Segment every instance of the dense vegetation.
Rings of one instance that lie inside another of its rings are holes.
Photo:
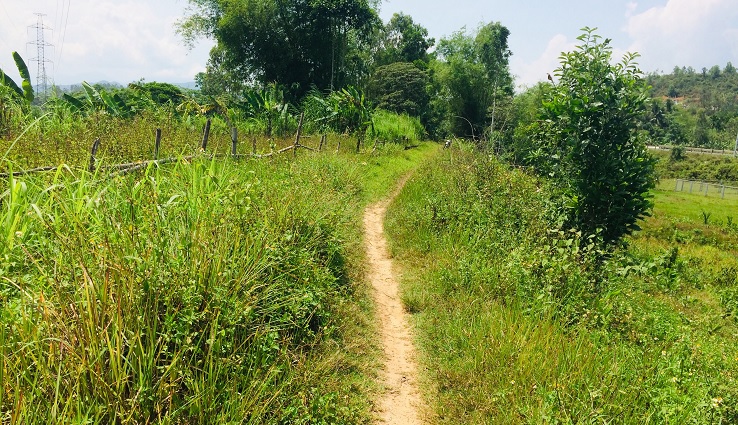
[[[371,308],[361,280],[360,215],[365,204],[387,193],[395,179],[432,155],[388,213],[394,253],[407,269],[404,304],[415,316],[435,423],[737,423],[738,321],[735,201],[676,194],[654,187],[655,181],[682,177],[738,182],[735,159],[697,156],[678,148],[652,158],[647,143],[729,148],[738,127],[733,66],[703,70],[675,69],[673,75],[642,75],[631,54],[612,64],[609,43],[587,28],[575,51],[564,54],[554,79],[514,96],[509,66],[508,29],[497,21],[435,41],[411,16],[397,14],[386,24],[378,20],[375,1],[190,0],[194,12],[178,24],[188,43],[204,36],[216,40],[206,72],[197,76],[198,90],[186,90],[164,83],[137,81],[124,87],[83,84],[68,93],[56,90],[41,104],[23,59],[14,52],[20,85],[0,69],[0,132],[3,185],[0,202],[0,423],[369,423],[375,394],[377,359]],[[159,156],[173,160],[168,166],[153,163],[133,174],[110,173],[115,164],[152,159],[156,128],[165,135]],[[293,143],[298,132],[304,145],[316,151],[254,160]],[[95,173],[86,172],[92,140],[102,139]],[[12,177],[12,171],[55,165],[53,172]],[[428,138],[455,138],[450,150],[420,142]],[[241,157],[229,158],[232,134],[238,134]],[[207,150],[200,146],[206,122],[211,123]]]
[[[700,73],[689,67],[675,67],[671,74],[653,74],[648,76],[648,83],[653,86],[652,93],[654,103],[644,125],[658,143],[694,146],[710,148],[733,149],[738,133],[738,73],[732,63],[728,62],[723,69],[716,65],[709,69],[703,68]]]
[[[556,229],[548,219],[552,191],[548,182],[466,149],[446,151],[416,174],[388,213],[388,228],[395,257],[405,265],[404,300],[418,328],[422,359],[434,412],[431,423],[512,423],[734,423],[738,418],[738,355],[735,289],[738,284],[736,202],[656,190],[654,215],[643,222],[643,230],[628,238],[628,246],[615,250],[603,264],[579,232]],[[706,223],[702,211],[710,214]]]
[[[365,290],[361,283],[360,219],[364,203],[387,192],[390,182],[414,164],[406,152],[391,150],[371,155],[327,155],[259,161],[196,160],[166,168],[151,167],[143,173],[111,179],[63,168],[55,174],[8,178],[8,191],[3,197],[0,302],[0,419],[5,423],[362,423],[369,418],[375,348]]]

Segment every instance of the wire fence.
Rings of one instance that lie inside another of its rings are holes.
[[[695,194],[701,194],[705,196],[714,196],[726,199],[738,199],[738,186],[733,182],[726,184],[726,182],[685,179],[676,179],[674,187],[674,190],[678,192],[685,192]]]
[[[687,153],[714,154],[715,155],[738,156],[735,149],[715,149],[707,148],[689,147],[685,147],[684,150]],[[669,151],[673,148],[667,145],[656,145],[652,146],[648,146],[649,149],[656,150],[665,150]]]
[[[326,144],[328,138],[325,134],[321,136],[320,143],[316,149],[302,144],[303,115],[301,115],[294,142],[286,147],[265,153],[257,153],[256,140],[252,139],[251,153],[238,153],[238,131],[234,126],[231,130],[231,148],[228,154],[206,154],[210,134],[211,120],[208,119],[203,130],[203,134],[198,154],[186,156],[165,158],[159,158],[159,154],[162,136],[161,129],[156,129],[153,159],[126,163],[102,165],[98,164],[97,152],[101,144],[101,139],[97,138],[93,143],[90,150],[89,164],[86,169],[91,172],[109,172],[111,176],[122,175],[146,168],[152,165],[156,166],[181,161],[189,161],[197,157],[206,156],[210,158],[217,157],[226,157],[239,158],[243,157],[256,158],[266,158],[292,151],[295,156],[299,148],[311,151],[321,151]],[[7,173],[0,173],[0,178],[14,177],[37,173],[55,171],[63,166],[44,166]],[[336,151],[341,150],[341,142],[338,141]]]

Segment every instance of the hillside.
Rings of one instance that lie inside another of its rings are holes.
[[[681,144],[691,146],[726,149],[733,148],[738,132],[738,73],[732,64],[728,63],[725,67],[715,66],[697,71],[691,68],[675,68],[671,74],[652,74],[647,77],[648,82],[652,87],[651,94],[655,101],[644,125],[661,144]]]

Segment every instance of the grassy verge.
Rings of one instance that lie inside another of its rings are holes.
[[[427,145],[416,151],[383,151],[361,155],[310,155],[266,161],[221,161],[199,160],[113,179],[66,169],[50,175],[8,179],[2,199],[0,249],[0,422],[14,424],[93,423],[312,423],[369,423],[377,352],[371,306],[362,278],[361,216],[364,204],[390,191],[392,179],[407,172],[434,148]],[[375,178],[381,168],[384,181]]]
[[[595,267],[590,254],[579,250],[578,234],[548,230],[546,184],[491,160],[451,149],[417,173],[388,212],[388,231],[393,252],[405,270],[404,301],[418,328],[428,399],[435,412],[432,423],[731,423],[737,421],[738,331],[735,318],[736,256],[709,237],[674,242],[657,221],[646,221],[643,232],[630,240],[630,248],[616,253],[602,268]],[[667,214],[668,226],[684,224],[684,217],[670,215],[666,193],[657,193],[655,219]],[[710,230],[731,239],[732,230],[689,223],[692,233],[706,235]]]

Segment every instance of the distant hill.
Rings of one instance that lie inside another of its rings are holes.
[[[656,142],[663,144],[680,144],[699,147],[729,149],[734,148],[738,129],[738,70],[729,62],[725,67],[715,66],[697,71],[690,67],[677,67],[669,74],[649,74],[646,79],[652,88],[651,95],[654,100],[651,110],[644,123],[644,128],[649,131]]]

